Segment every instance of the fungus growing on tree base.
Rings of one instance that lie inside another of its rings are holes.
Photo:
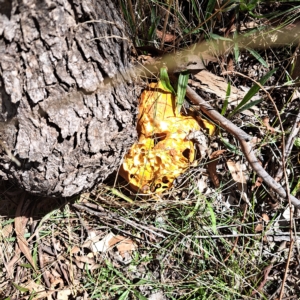
[[[168,91],[166,91],[160,82],[156,83],[151,83],[148,88],[142,94],[139,100],[139,111],[137,128],[139,139],[130,149],[126,155],[120,170],[120,175],[129,182],[130,187],[135,191],[145,194],[156,193],[160,193],[168,189],[172,186],[174,180],[181,174],[194,162],[196,155],[194,148],[194,142],[185,138],[193,131],[199,131],[201,128],[197,120],[190,116],[177,115],[176,110],[175,95]]]

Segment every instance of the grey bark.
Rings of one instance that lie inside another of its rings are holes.
[[[120,17],[120,13],[111,0],[0,0],[0,161],[0,178],[13,181],[29,192],[42,195],[68,197],[90,189],[102,181],[118,167],[124,154],[136,138],[137,92],[133,83],[124,78],[129,66],[130,44],[127,39],[125,26]],[[9,150],[22,165],[17,165],[9,154]]]

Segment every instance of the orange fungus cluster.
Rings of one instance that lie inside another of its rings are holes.
[[[165,90],[160,82],[156,83],[151,83],[148,88],[142,94],[139,101],[139,111],[137,128],[139,139],[130,149],[126,155],[120,170],[121,176],[128,181],[132,189],[137,192],[144,194],[155,193],[160,193],[171,187],[175,178],[184,172],[195,159],[195,154],[194,145],[192,141],[186,139],[186,136],[193,131],[200,131],[200,125],[193,117],[189,116],[176,115],[175,102],[175,96],[171,93]]]

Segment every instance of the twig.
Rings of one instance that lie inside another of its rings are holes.
[[[55,254],[56,260],[58,264],[60,270],[62,274],[62,275],[68,284],[70,284],[70,282],[67,274],[59,258],[58,258],[59,256],[56,249],[54,236],[53,229],[52,227],[52,235],[51,240],[52,238],[53,249]]]
[[[286,187],[286,197],[288,201],[290,210],[290,226],[289,230],[290,234],[290,239],[291,241],[289,249],[289,256],[287,260],[284,276],[283,281],[281,287],[279,299],[280,300],[282,299],[284,291],[284,287],[287,276],[290,260],[290,256],[292,251],[293,243],[294,245],[293,236],[293,224],[292,220],[293,216],[293,212],[290,193],[289,186],[288,178],[286,170],[286,157],[287,157],[286,153],[287,153],[286,149],[283,124],[281,118],[281,117],[275,102],[268,91],[258,82],[249,77],[248,76],[238,72],[234,71],[230,71],[230,73],[233,73],[247,78],[251,80],[263,90],[266,94],[269,99],[272,103],[277,115],[279,121],[282,134],[282,173],[284,174]],[[280,180],[276,179],[275,177],[275,182]]]
[[[77,204],[75,204],[71,205],[77,209],[81,210],[93,215],[97,216],[101,218],[101,222],[111,228],[115,228],[110,224],[104,221],[103,218],[113,217],[113,216],[108,214],[105,212],[100,212],[94,211],[94,210],[84,206]],[[115,229],[136,239],[144,241],[150,245],[156,248],[161,248],[158,246],[153,244],[146,240],[144,240],[141,238],[133,235],[119,228]],[[129,225],[141,231],[143,231],[137,226],[136,226],[135,222],[126,223]],[[157,235],[161,235],[151,230],[148,230],[152,233],[153,233]],[[148,235],[148,233],[144,232],[145,235]],[[124,221],[122,220],[118,219],[121,221]]]
[[[250,141],[250,136],[241,129],[236,126],[231,122],[220,114],[211,106],[194,91],[188,86],[186,94],[190,101],[196,105],[200,105],[200,109],[217,124],[224,129],[237,138],[241,146],[241,149],[249,163],[255,172],[262,178],[267,185],[271,188],[281,197],[287,200],[287,194],[284,188],[278,183],[263,169],[254,153],[254,150],[251,144],[247,143]],[[294,196],[290,195],[291,203],[298,208],[300,208],[300,201]]]
[[[173,0],[169,0],[168,7],[167,11],[166,12],[163,28],[163,33],[161,41],[160,49],[163,49],[164,43],[166,32],[166,30],[169,18],[170,11]]]
[[[293,147],[294,142],[296,137],[299,132],[300,128],[300,109],[296,118],[293,126],[288,139],[286,143],[286,145],[284,153],[284,158],[286,159],[290,154]],[[282,177],[283,173],[283,169],[282,166],[280,166],[276,174],[275,179],[277,181],[279,181]]]
[[[292,253],[292,249],[293,247],[294,241],[291,236],[291,240],[290,243],[288,256],[286,265],[283,279],[280,292],[279,299],[280,300],[281,300],[283,296],[285,283],[287,278],[288,268],[289,270],[289,265]]]
[[[224,260],[224,263],[228,260],[234,251],[237,245],[239,238],[239,236],[237,236],[234,242],[234,244],[230,252],[226,257]],[[243,223],[246,217],[246,213],[248,208],[248,204],[247,203],[244,211],[243,216],[241,223],[242,221]],[[239,232],[241,230],[241,226],[239,226],[238,228]]]
[[[42,275],[46,286],[47,288],[51,288],[51,285],[48,277],[46,272],[44,270],[45,266],[44,264],[44,260],[42,246],[41,241],[39,235],[39,229],[38,227],[36,234],[36,239],[38,246],[38,255],[40,267],[41,272],[42,270]]]
[[[252,294],[250,295],[254,296],[256,293],[261,291],[266,283],[268,279],[268,276],[273,267],[276,260],[276,257],[274,256],[271,261],[271,262],[268,266],[263,269],[263,279],[259,285],[257,289],[253,290]],[[285,240],[284,242],[282,242],[277,251],[278,252],[279,252],[285,248],[286,244]]]

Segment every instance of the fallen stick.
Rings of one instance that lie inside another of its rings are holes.
[[[251,166],[258,176],[262,178],[267,185],[272,189],[281,197],[288,201],[287,193],[283,187],[277,182],[264,170],[256,156],[255,157],[253,146],[249,143],[251,137],[241,129],[236,126],[231,122],[219,113],[203,99],[193,90],[188,86],[187,88],[186,95],[193,104],[200,106],[200,110],[208,116],[212,120],[218,125],[237,138],[241,146],[242,151]],[[300,208],[300,200],[290,194],[291,203],[298,208]]]
[[[284,155],[284,159],[286,160],[290,154],[293,147],[293,146],[295,139],[299,132],[300,128],[300,109],[297,115],[293,126],[287,141],[286,144]],[[283,170],[282,165],[281,165],[278,170],[275,177],[275,179],[278,183],[280,181],[283,175]]]

